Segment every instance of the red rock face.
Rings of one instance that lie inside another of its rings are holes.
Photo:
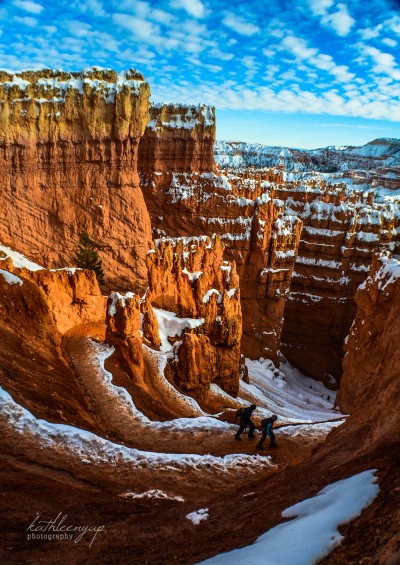
[[[149,287],[145,298],[155,307],[174,312],[181,318],[194,319],[201,322],[195,328],[186,330],[174,347],[174,356],[167,367],[166,376],[180,389],[201,397],[206,396],[212,381],[229,393],[236,396],[238,392],[240,372],[240,344],[242,332],[242,322],[239,283],[235,264],[223,260],[224,247],[218,236],[211,239],[203,236],[199,237],[158,240],[155,249],[148,253]]]
[[[344,372],[336,401],[343,412],[351,414],[353,426],[365,424],[366,416],[369,424],[368,449],[396,440],[400,433],[399,400],[400,396],[400,368],[398,347],[400,342],[400,262],[394,259],[376,259],[371,269],[370,275],[355,295],[357,313],[346,344],[346,353],[343,364]]]
[[[141,184],[152,221],[155,236],[199,235],[217,233],[225,244],[225,257],[236,262],[240,281],[243,321],[242,350],[249,357],[268,357],[276,361],[279,349],[304,372],[331,385],[339,382],[342,371],[343,343],[355,314],[354,293],[367,274],[374,254],[377,250],[398,245],[400,216],[395,205],[374,203],[372,195],[363,196],[347,190],[344,184],[332,185],[317,177],[295,182],[284,181],[282,170],[232,172],[225,175],[201,172],[181,172],[178,157],[163,162],[161,153],[156,167],[141,174]],[[159,137],[165,135],[160,128]]]
[[[215,125],[215,112],[213,108],[202,105],[192,107],[175,105],[155,105],[150,108],[150,120],[139,145],[139,172],[143,173],[166,172],[206,172],[215,171],[213,151],[216,130]]]
[[[141,326],[140,313],[140,296],[130,293],[124,296],[118,293],[112,293],[109,298],[107,304],[106,327],[106,341],[117,350],[127,373],[138,383],[143,383],[144,362],[142,346],[142,339],[140,333]]]
[[[33,271],[26,268],[19,268],[14,266],[12,259],[8,257],[0,261],[0,268],[16,275],[24,280],[32,282],[42,297],[41,300],[47,304],[50,315],[58,332],[64,334],[73,327],[91,322],[104,322],[105,316],[106,299],[101,293],[95,273],[89,270],[73,269],[48,270],[42,269]]]
[[[26,268],[16,268],[10,258],[5,258],[0,253],[0,353],[2,361],[0,365],[1,385],[20,403],[25,406],[39,417],[59,422],[68,422],[86,429],[94,429],[96,418],[81,384],[63,351],[63,336],[73,327],[78,327],[83,324],[104,322],[106,299],[102,296],[94,272],[79,270],[75,272],[38,270],[33,272]]]
[[[142,76],[134,71],[119,76],[113,71],[90,70],[83,73],[59,73],[48,70],[33,72],[20,72],[16,78],[6,72],[0,72],[0,165],[2,172],[0,183],[0,242],[18,249],[47,267],[73,265],[79,235],[86,230],[98,244],[108,285],[121,288],[144,287],[146,279],[145,254],[150,246],[151,234],[148,214],[138,182],[137,169],[137,156],[139,139],[148,120],[148,100],[150,91]]]
[[[243,353],[253,358],[263,356],[277,360],[282,326],[282,317],[300,237],[301,219],[281,213],[272,200],[274,183],[282,180],[282,173],[278,171],[269,171],[251,178],[247,173],[230,178],[212,173],[165,173],[141,174],[141,184],[154,228],[155,236],[167,235],[173,237],[218,233],[225,246],[225,258],[235,262],[240,280],[244,333],[242,341]]]
[[[326,384],[339,382],[342,371],[343,343],[355,315],[354,293],[368,272],[375,252],[379,250],[395,250],[399,243],[398,225],[400,220],[398,209],[396,205],[374,203],[372,198],[346,193],[345,186],[330,187],[323,183],[308,192],[299,192],[299,186],[287,184],[282,191],[285,200],[284,209],[287,213],[298,213],[303,219],[303,227],[290,289],[290,294],[285,308],[282,341],[282,352],[299,368],[312,376],[324,380]]]

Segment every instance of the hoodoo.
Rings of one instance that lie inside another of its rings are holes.
[[[289,563],[365,563],[397,564],[399,556],[399,477],[400,201],[396,187],[398,140],[376,140],[365,146],[310,151],[266,148],[233,142],[216,144],[215,108],[207,105],[150,104],[150,87],[138,71],[117,72],[96,67],[80,72],[42,70],[0,73],[0,514],[9,517],[0,524],[0,562],[127,562],[156,565],[231,562],[230,550],[242,561]],[[61,512],[84,534],[97,532],[84,546],[74,528],[70,539],[26,537],[49,532],[31,529],[40,512],[46,524]],[[143,31],[167,24],[166,12],[142,1],[134,8],[158,22]],[[94,243],[84,263],[87,270],[75,267],[77,243],[84,232]],[[212,3],[168,2],[169,7],[200,17]],[[224,12],[225,23],[234,21],[238,35],[253,31],[253,25]],[[131,32],[138,30],[134,15],[118,14]],[[376,188],[384,169],[368,177],[379,161],[391,177]],[[41,6],[34,2],[13,2],[22,9],[40,12]],[[102,11],[101,2],[91,2],[81,12]],[[96,278],[99,257],[105,274],[104,284]]]

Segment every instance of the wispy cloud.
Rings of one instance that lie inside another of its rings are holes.
[[[171,6],[174,8],[182,8],[191,15],[197,18],[202,18],[205,14],[205,7],[203,3],[199,0],[171,0]]]
[[[340,2],[336,3],[332,0],[309,0],[310,7],[315,16],[319,16],[323,25],[329,27],[333,30],[340,36],[347,36],[355,23],[355,19],[350,14],[346,4]]]
[[[231,12],[227,12],[222,20],[225,25],[239,34],[246,36],[251,36],[259,32],[259,27],[243,18],[238,16]]]
[[[40,14],[43,10],[44,9],[42,5],[38,3],[28,0],[14,0],[13,3],[16,7],[33,14]]]

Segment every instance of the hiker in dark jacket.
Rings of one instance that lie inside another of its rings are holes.
[[[256,427],[251,419],[253,413],[257,406],[253,404],[243,410],[240,421],[240,425],[235,437],[236,440],[241,441],[240,435],[241,435],[247,426],[249,426],[249,430],[248,435],[249,438],[254,438],[254,431]]]
[[[269,437],[270,441],[270,447],[272,448],[277,447],[275,435],[273,429],[274,424],[277,419],[277,415],[273,415],[269,418],[263,419],[261,422],[261,426],[262,434],[261,438],[256,447],[256,449],[264,450],[263,444],[267,436]]]

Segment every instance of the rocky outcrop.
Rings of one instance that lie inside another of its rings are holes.
[[[224,246],[218,236],[212,238],[202,237],[163,239],[156,241],[156,248],[148,253],[149,287],[145,298],[152,303],[153,307],[175,313],[185,330],[175,340],[170,361],[166,371],[167,377],[181,390],[192,393],[198,397],[205,397],[212,382],[217,384],[227,392],[235,396],[238,392],[240,373],[240,344],[242,332],[242,321],[238,278],[235,265],[223,259]]]
[[[300,237],[301,219],[281,213],[273,201],[274,187],[284,179],[280,170],[258,172],[247,172],[229,177],[212,173],[185,173],[141,174],[141,184],[156,236],[166,235],[174,237],[217,233],[225,246],[225,257],[236,264],[240,282],[243,318],[243,331],[242,347],[246,356],[257,357],[263,356],[277,360],[282,326],[282,317]]]
[[[42,297],[42,301],[46,303],[51,317],[58,332],[64,334],[75,326],[93,322],[104,322],[105,314],[106,299],[101,293],[95,273],[89,270],[73,269],[46,270],[39,267],[32,269],[22,266],[15,266],[12,258],[3,252],[0,256],[0,268],[19,277],[24,281],[28,280],[33,283]]]
[[[144,362],[142,346],[140,308],[140,296],[130,293],[123,295],[116,292],[111,294],[107,303],[106,328],[106,341],[116,349],[122,361],[124,368],[128,375],[138,383],[143,383]]]
[[[344,183],[334,185],[315,175],[303,181],[287,181],[281,170],[258,171],[250,169],[244,172],[228,172],[224,175],[185,173],[141,175],[141,183],[156,235],[180,236],[218,233],[225,246],[225,258],[235,261],[239,275],[243,316],[242,352],[251,357],[268,357],[276,361],[280,350],[304,372],[334,386],[339,382],[342,371],[343,343],[355,315],[354,292],[367,275],[374,253],[383,249],[392,252],[398,248],[400,236],[400,215],[398,205],[389,201],[375,202],[373,192],[363,194],[348,189]]]
[[[357,314],[345,345],[346,353],[343,364],[344,372],[337,398],[337,402],[342,411],[352,414],[352,422],[365,422],[365,415],[368,414],[369,432],[368,439],[369,449],[393,441],[400,435],[400,420],[398,408],[400,385],[400,371],[398,345],[400,341],[400,263],[397,259],[376,258],[369,276],[357,291],[355,298],[357,305]]]
[[[48,271],[27,261],[19,255],[2,247],[0,254],[0,355],[2,360],[0,368],[0,384],[21,404],[27,407],[38,417],[61,423],[67,422],[89,430],[96,426],[96,417],[73,367],[65,355],[63,346],[65,334],[75,326],[104,323],[105,313],[105,299],[101,294],[94,272],[79,270]]]
[[[79,234],[87,231],[98,244],[108,285],[121,288],[144,288],[146,280],[145,255],[150,246],[151,235],[149,217],[138,182],[137,167],[138,143],[149,117],[148,111],[150,90],[140,74],[133,70],[118,74],[114,71],[95,68],[79,73],[46,70],[14,73],[0,72],[0,167],[2,171],[0,182],[0,239],[4,244],[13,246],[48,267],[73,265]]]
[[[342,372],[343,344],[355,315],[354,293],[367,275],[375,253],[380,250],[392,253],[399,249],[400,239],[400,206],[389,202],[375,204],[372,193],[365,195],[347,190],[345,185],[332,186],[320,180],[307,183],[284,183],[276,193],[281,199],[282,210],[289,214],[296,214],[302,218],[303,227],[287,303],[284,313],[284,323],[282,339],[282,350],[286,357],[303,371],[332,385],[339,382]]]
[[[154,173],[161,174],[174,172],[185,173],[195,172],[199,173],[214,171],[215,167],[213,149],[216,132],[215,121],[215,109],[206,105],[190,106],[159,104],[150,107],[150,119],[139,145],[139,159],[138,168],[141,173]]]

